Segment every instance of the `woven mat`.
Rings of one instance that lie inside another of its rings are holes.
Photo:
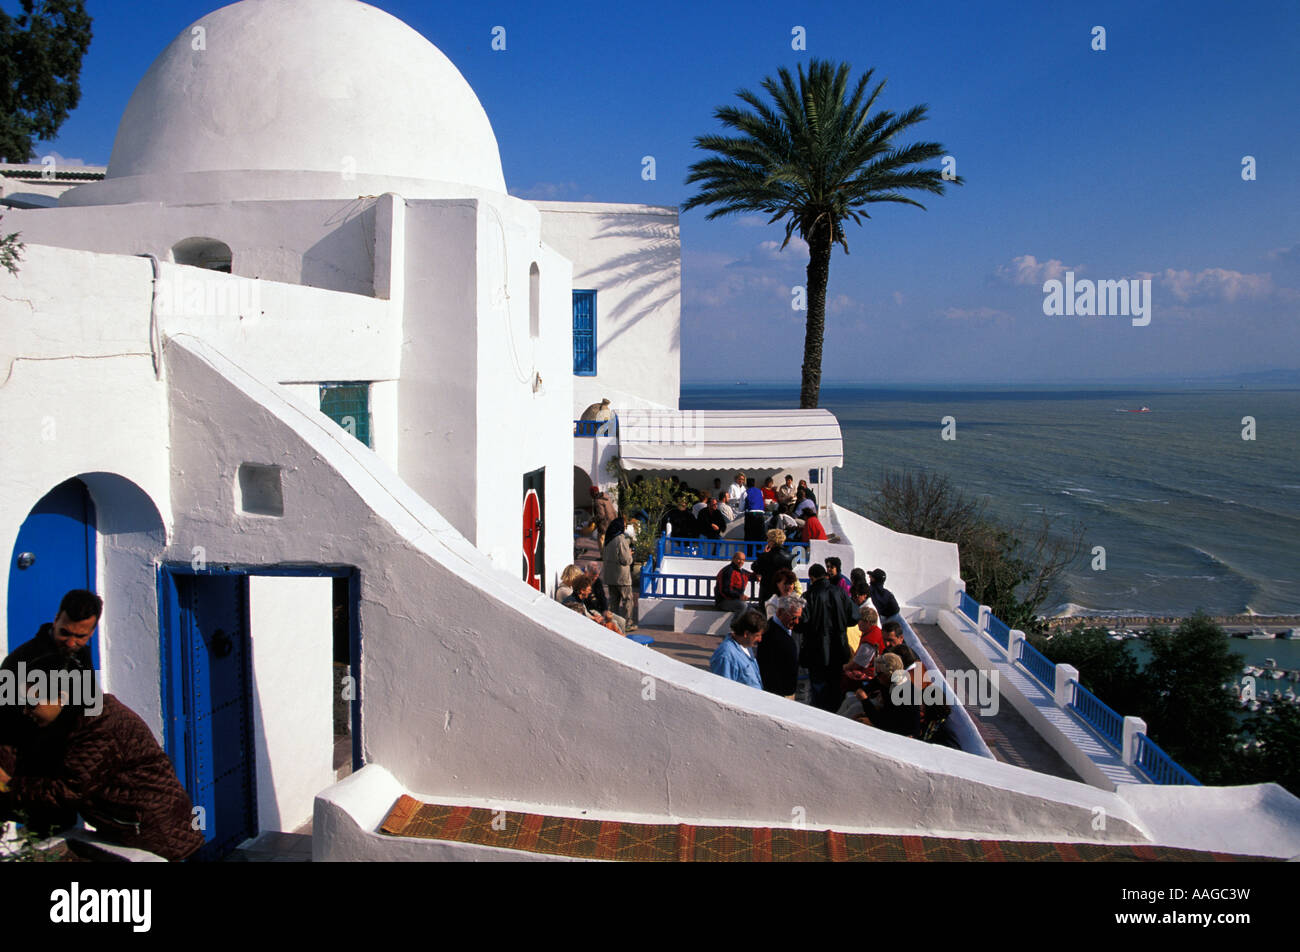
[[[644,862],[722,862],[1039,861],[1140,862],[1163,861],[1250,861],[1254,857],[1153,846],[1063,843],[1033,843],[876,834],[847,834],[821,830],[625,823],[423,803],[404,794],[393,807],[379,831],[392,836],[442,840],[574,858]]]

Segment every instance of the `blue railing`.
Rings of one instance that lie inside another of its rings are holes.
[[[979,619],[979,604],[969,595],[965,591],[959,593],[959,610],[974,622],[978,623]]]
[[[1146,734],[1140,733],[1136,735],[1136,752],[1135,765],[1154,783],[1164,785],[1202,785],[1188,771],[1177,763],[1152,740]]]
[[[1030,644],[1028,640],[1021,640],[1018,660],[1028,673],[1035,678],[1051,693],[1055,692],[1056,665],[1044,655]]]
[[[663,598],[696,599],[713,601],[716,582],[716,577],[712,575],[695,575],[664,573],[651,570],[647,567],[642,569],[640,593],[642,597]],[[748,586],[747,599],[757,602],[759,593],[759,578],[753,577]],[[809,585],[809,578],[798,579],[805,593]]]
[[[1000,619],[990,613],[988,625],[988,632],[993,639],[1005,650],[1009,650],[1010,640],[1010,630],[1008,625]]]
[[[596,420],[575,420],[574,425],[574,437],[598,437],[605,436],[612,437],[617,435],[617,420],[608,421]]]
[[[665,557],[682,557],[729,561],[737,550],[743,553],[750,562],[766,548],[766,541],[720,540],[667,536],[661,536],[656,543],[656,551],[660,560]],[[783,547],[792,557],[797,565],[808,563],[809,543],[788,542]]]
[[[1070,684],[1072,689],[1069,707],[1073,711],[1118,751],[1122,749],[1123,737],[1123,718],[1078,682],[1072,680]]]

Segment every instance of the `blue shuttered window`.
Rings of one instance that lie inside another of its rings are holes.
[[[574,375],[595,376],[597,372],[596,346],[596,290],[574,290],[573,295],[573,327]]]

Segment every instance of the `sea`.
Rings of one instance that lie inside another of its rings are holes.
[[[1300,389],[1114,389],[1051,387],[988,389],[882,389],[825,385],[819,403],[838,417],[843,438],[844,467],[834,472],[834,501],[863,513],[884,470],[904,470],[942,474],[960,491],[985,501],[990,516],[1033,532],[1045,516],[1055,531],[1066,534],[1075,523],[1083,527],[1083,547],[1043,607],[1043,613],[1185,616],[1199,609],[1213,615],[1300,615]],[[799,385],[682,385],[682,409],[790,408],[799,406]],[[1233,646],[1278,647],[1284,642],[1237,642]]]

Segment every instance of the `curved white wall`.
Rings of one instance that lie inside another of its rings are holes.
[[[1143,838],[1119,800],[1106,832],[1091,830],[1098,790],[880,732],[722,680],[613,636],[518,582],[504,579],[426,503],[392,477],[372,454],[311,419],[196,341],[176,339],[170,345],[177,466],[190,476],[174,487],[179,513],[175,545],[182,550],[192,537],[208,540],[212,558],[246,564],[320,560],[359,565],[362,582],[362,690],[364,746],[367,760],[385,765],[407,789],[692,818],[783,824],[801,807],[809,824],[1076,839]],[[234,471],[247,458],[277,463],[284,473],[285,517],[279,520],[231,515]],[[229,434],[219,443],[206,436],[212,426]]]

